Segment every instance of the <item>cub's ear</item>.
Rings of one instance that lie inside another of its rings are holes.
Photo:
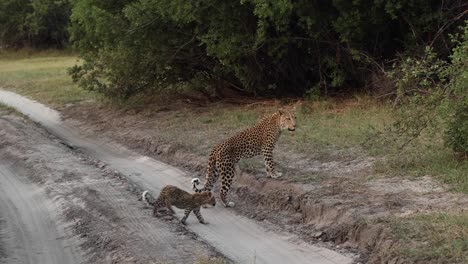
[[[285,113],[282,109],[278,109],[278,113],[281,115],[284,115]]]

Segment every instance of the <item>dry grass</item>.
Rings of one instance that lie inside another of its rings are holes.
[[[221,258],[216,258],[210,257],[212,258],[206,257],[199,257],[194,264],[225,264],[228,262],[225,259]]]
[[[403,219],[395,219],[390,224],[396,236],[399,240],[399,246],[393,254],[397,256],[403,256],[415,261],[437,263],[468,263],[468,212],[457,214],[422,214]]]

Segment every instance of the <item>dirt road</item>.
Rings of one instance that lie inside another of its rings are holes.
[[[188,228],[227,257],[238,263],[316,263],[325,264],[352,263],[352,258],[327,249],[304,243],[289,235],[281,235],[270,232],[252,220],[236,214],[231,210],[219,206],[203,211],[205,218],[210,224],[206,225],[197,224],[194,218],[188,218]],[[170,184],[182,187],[190,191],[190,178],[183,172],[175,168],[148,157],[139,155],[125,148],[103,139],[93,139],[81,137],[76,129],[62,122],[58,113],[42,105],[10,92],[0,91],[0,102],[12,106],[35,121],[39,123],[51,133],[59,138],[67,145],[79,150],[86,154],[107,164],[107,167],[117,171],[122,174],[131,182],[144,189],[148,189],[155,194],[165,185]]]
[[[43,188],[33,184],[28,183],[26,176],[12,168],[12,164],[9,164],[2,159],[0,163],[0,216],[2,220],[0,224],[1,238],[5,243],[2,249],[2,254],[6,263],[81,263],[81,253],[79,249],[72,246],[76,242],[65,237],[65,224],[60,220],[56,214],[58,209],[46,196]]]
[[[95,162],[63,145],[54,137],[31,122],[15,115],[2,115],[0,109],[0,263],[62,264],[87,263],[195,263],[201,259],[216,257],[222,259],[221,255],[209,245],[197,239],[195,235],[184,228],[174,220],[166,220],[153,218],[150,210],[144,210],[144,204],[138,201],[135,194],[128,190],[129,184],[108,169],[97,167]]]

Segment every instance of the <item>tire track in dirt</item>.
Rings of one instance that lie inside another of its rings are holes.
[[[2,220],[0,244],[3,242],[3,258],[0,262],[9,263],[29,263],[34,264],[65,263],[82,263],[81,252],[71,245],[75,244],[65,237],[64,225],[58,218],[56,214],[57,209],[53,203],[45,196],[44,189],[26,181],[26,177],[11,169],[11,166],[0,161],[0,216]]]
[[[148,255],[154,259],[160,261],[175,261],[182,263],[194,263],[197,258],[204,257],[208,255],[206,247],[199,247],[195,245],[193,239],[185,234],[182,230],[177,230],[177,225],[174,225],[170,222],[157,221],[151,216],[151,212],[141,210],[142,204],[133,196],[129,197],[124,190],[117,190],[124,187],[115,184],[112,179],[107,179],[92,183],[86,179],[87,186],[74,191],[76,193],[80,192],[87,209],[91,209],[93,213],[97,215],[101,214],[100,219],[108,224],[113,229],[117,230],[121,237],[127,237],[129,242],[126,246],[132,248],[131,252],[142,252],[142,256],[149,260]],[[101,201],[97,204],[105,205],[105,208],[96,207],[96,201]],[[134,243],[131,241],[140,241],[140,243]],[[187,251],[182,249],[187,247]],[[153,252],[157,254],[148,253]]]
[[[236,214],[231,210],[219,207],[202,211],[205,218],[211,224],[205,226],[197,224],[193,217],[188,219],[188,228],[230,258],[239,263],[310,263],[325,264],[352,263],[352,258],[327,249],[296,241],[294,237],[272,233],[266,230],[252,220]],[[168,184],[179,186],[187,190],[190,190],[190,179],[181,171],[168,165],[145,156],[138,155],[118,145],[110,143],[105,143],[101,140],[80,137],[75,128],[68,126],[61,121],[58,113],[40,104],[10,92],[0,91],[0,101],[15,108],[40,124],[50,132],[66,142],[69,146],[78,148],[86,154],[105,162],[113,169],[117,170],[132,182],[145,189],[149,189],[154,195],[164,186]],[[182,212],[178,212],[179,218]]]

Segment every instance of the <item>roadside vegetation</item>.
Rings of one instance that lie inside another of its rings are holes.
[[[390,222],[393,231],[397,238],[402,242],[393,254],[397,256],[405,256],[413,262],[442,263],[468,263],[468,215],[465,211],[461,213],[451,214],[442,213],[440,214],[421,214],[403,219],[395,219]]]
[[[452,190],[468,193],[468,162],[459,159],[444,141],[444,131],[433,130],[424,132],[404,148],[400,148],[401,141],[390,142],[385,138],[392,136],[385,130],[391,128],[399,114],[393,108],[391,102],[382,101],[366,95],[357,95],[350,98],[340,99],[306,100],[297,110],[300,128],[294,135],[286,133],[281,140],[292,152],[314,156],[326,160],[332,150],[347,149],[355,149],[377,157],[383,157],[376,162],[375,168],[376,172],[385,175],[418,176],[431,175],[448,184]],[[135,99],[126,103],[120,100],[108,100],[97,94],[82,89],[72,81],[66,70],[77,63],[77,57],[54,51],[35,54],[19,54],[6,53],[0,54],[0,85],[36,100],[57,107],[62,107],[71,103],[85,102],[145,111],[140,100]],[[167,118],[158,121],[158,128],[162,140],[185,146],[202,155],[208,155],[212,146],[234,131],[238,131],[251,125],[261,116],[274,111],[282,105],[269,100],[264,103],[242,106],[224,104],[215,104],[198,111],[172,111]],[[155,109],[172,106],[152,103],[146,111],[149,113]]]
[[[67,73],[67,68],[71,67],[79,62],[76,56],[55,50],[43,51],[38,53],[30,51],[10,52],[0,52],[0,85],[4,87],[47,104],[55,106],[62,106],[68,103],[74,103],[95,98],[92,92],[81,89],[73,83],[70,77]]]
[[[0,115],[5,114],[9,114],[13,113],[20,116],[24,116],[22,114],[15,109],[6,105],[5,105],[1,103],[0,104]]]

